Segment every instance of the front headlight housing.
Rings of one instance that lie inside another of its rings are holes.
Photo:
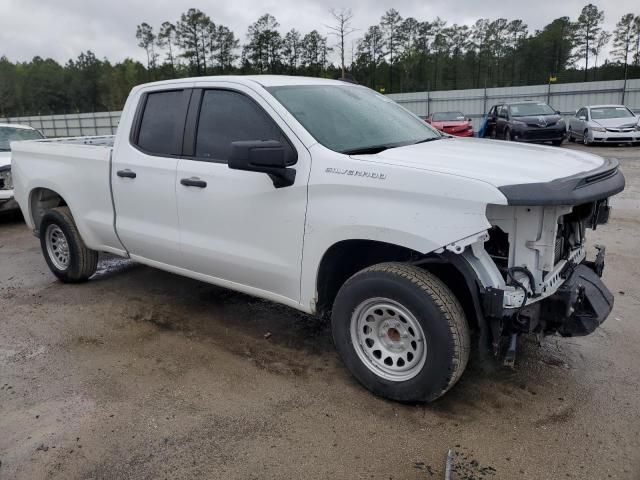
[[[515,126],[520,127],[526,127],[527,125],[527,123],[519,120],[512,120],[512,124]]]
[[[592,132],[593,131],[600,132],[604,132],[607,130],[603,127],[591,127]]]
[[[4,168],[0,168],[0,190],[13,190],[13,185],[12,176],[10,167],[6,167]]]

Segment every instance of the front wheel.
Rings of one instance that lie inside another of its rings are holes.
[[[590,145],[591,143],[589,139],[589,134],[588,130],[584,130],[583,135],[583,144],[586,146]]]
[[[50,269],[63,283],[76,283],[85,281],[91,277],[96,271],[98,259],[98,252],[87,248],[79,234],[71,213],[68,207],[60,207],[49,210],[43,217],[39,228],[41,246],[45,259]]]
[[[401,401],[432,401],[443,395],[458,381],[466,366],[470,351],[469,331],[462,307],[449,288],[435,276],[417,267],[399,263],[384,263],[362,270],[348,280],[341,288],[334,303],[332,318],[332,329],[335,345],[345,365],[359,382],[372,392],[389,399]]]
[[[504,133],[504,140],[507,141],[512,141],[512,138],[510,129],[506,129]]]

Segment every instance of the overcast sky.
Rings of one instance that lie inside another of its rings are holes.
[[[531,31],[540,28],[555,18],[566,15],[575,20],[588,0],[309,0],[265,0],[261,2],[246,0],[218,1],[182,0],[0,0],[0,56],[5,55],[12,61],[30,60],[34,56],[50,57],[60,62],[77,57],[81,51],[91,50],[100,58],[106,57],[112,61],[120,61],[127,57],[145,61],[144,52],[136,46],[135,31],[137,23],[147,22],[157,28],[164,21],[176,22],[182,12],[192,7],[200,9],[210,16],[214,22],[228,25],[244,43],[248,25],[267,12],[275,16],[281,25],[280,29],[283,33],[294,27],[304,33],[316,28],[323,34],[328,33],[325,24],[332,23],[328,8],[351,8],[354,14],[353,27],[363,29],[378,22],[384,11],[392,7],[397,9],[403,17],[412,16],[419,20],[432,19],[439,16],[450,23],[471,24],[481,17],[492,18],[523,19]],[[598,7],[605,10],[605,28],[611,30],[622,15],[629,12],[640,14],[640,0],[592,0]],[[350,37],[355,41],[362,32],[357,32]]]

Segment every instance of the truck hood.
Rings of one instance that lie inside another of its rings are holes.
[[[2,151],[1,153],[0,151],[0,167],[2,167],[10,164],[11,162],[11,152],[6,152]]]
[[[486,182],[497,187],[508,185],[549,182],[558,179],[593,170],[604,165],[604,159],[598,156],[574,150],[536,145],[521,144],[483,139],[469,139],[445,138],[440,140],[389,149],[374,155],[357,155],[353,157],[368,161],[401,166],[471,178]]]

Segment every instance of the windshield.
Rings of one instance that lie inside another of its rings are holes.
[[[11,127],[0,127],[0,151],[10,151],[10,142],[15,141],[27,140],[42,139],[43,137],[39,131],[31,129]]]
[[[445,121],[464,121],[465,117],[463,113],[458,111],[454,111],[452,112],[444,112],[434,113],[432,116],[432,121],[440,122]]]
[[[390,99],[365,87],[329,85],[275,86],[267,89],[304,127],[319,143],[334,151],[344,153],[365,153],[378,147],[378,151],[388,148],[441,138],[440,134],[421,120],[402,108]]]
[[[595,120],[602,119],[625,118],[632,118],[636,116],[625,107],[619,106],[621,107],[605,107],[591,108],[591,117]]]
[[[516,117],[529,116],[552,115],[557,114],[550,106],[545,103],[531,103],[513,104],[509,106],[510,110],[511,116]]]

